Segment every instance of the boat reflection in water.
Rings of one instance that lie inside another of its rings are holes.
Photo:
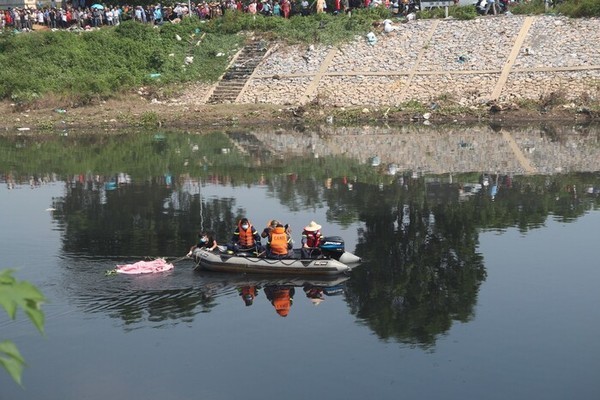
[[[329,296],[336,296],[344,293],[346,280],[350,280],[350,276],[325,277],[291,277],[265,276],[257,277],[245,275],[235,275],[200,271],[196,271],[205,287],[220,288],[213,293],[218,296],[219,292],[227,292],[234,286],[246,306],[253,306],[257,297],[263,292],[265,297],[271,304],[279,316],[286,317],[289,313],[293,304],[297,289],[302,291],[310,302],[315,305],[319,304]]]
[[[71,293],[76,302],[88,313],[102,313],[122,321],[122,326],[127,332],[143,326],[162,328],[167,324],[172,326],[181,323],[190,323],[201,314],[209,313],[221,308],[233,305],[225,299],[239,296],[246,306],[274,307],[278,315],[285,316],[289,313],[295,293],[305,293],[307,300],[316,304],[331,296],[346,294],[347,282],[351,276],[343,275],[330,277],[254,275],[234,274],[195,270],[191,271],[181,266],[164,273],[141,275],[116,275],[106,276],[93,269],[83,272],[80,276],[79,288],[86,287]]]

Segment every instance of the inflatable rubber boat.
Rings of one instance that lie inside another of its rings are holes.
[[[344,250],[344,241],[338,237],[326,237],[320,246],[322,254],[315,258],[302,258],[300,249],[295,249],[289,257],[278,259],[272,259],[264,257],[259,257],[251,253],[232,253],[221,249],[213,251],[198,248],[194,250],[193,256],[198,268],[211,271],[271,274],[317,275],[335,275],[348,272],[362,260],[360,258]]]

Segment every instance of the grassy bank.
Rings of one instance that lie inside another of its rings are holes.
[[[573,18],[596,17],[600,17],[600,1],[596,0],[565,0],[554,5],[546,9],[545,0],[531,0],[517,3],[510,6],[509,11],[514,14],[525,15],[540,15],[545,14],[562,15]],[[470,20],[479,16],[476,7],[472,4],[467,6],[452,6],[448,8],[448,16],[460,20]],[[426,19],[437,18],[445,18],[445,12],[444,8],[438,7],[439,8],[424,9],[418,13],[418,18]]]
[[[163,86],[195,81],[214,81],[223,74],[230,58],[242,45],[246,37],[241,32],[257,32],[269,38],[298,42],[340,43],[367,32],[375,21],[387,16],[387,9],[369,9],[354,13],[351,18],[326,14],[287,19],[258,16],[233,12],[205,23],[195,18],[185,19],[181,24],[165,24],[158,28],[128,20],[117,27],[85,32],[49,31],[0,35],[0,98],[23,104],[43,101],[44,97],[62,98],[72,104],[85,104],[94,99],[108,98],[120,92],[143,85]]]
[[[593,17],[600,17],[600,1],[596,0],[567,0],[560,2],[556,1],[556,6],[546,9],[545,0],[532,0],[528,2],[523,2],[509,9],[515,14],[539,15],[547,13],[559,15],[564,15],[572,18]]]
[[[234,35],[213,33],[203,36],[190,24],[166,25],[159,29],[133,22],[126,22],[117,27],[81,33],[62,31],[52,32],[48,31],[5,36],[0,41],[0,98],[18,102],[31,102],[42,98],[46,95],[69,98],[76,103],[86,103],[95,98],[108,97],[120,91],[141,85],[154,84],[166,84],[196,80],[216,80],[229,63],[226,55],[236,51],[244,38]],[[194,56],[194,62],[188,65],[184,61],[187,56]],[[177,41],[177,35],[183,39]]]

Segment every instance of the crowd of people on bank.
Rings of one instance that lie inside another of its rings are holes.
[[[247,218],[242,218],[238,222],[231,239],[226,247],[228,251],[237,254],[241,253],[275,259],[287,258],[293,256],[293,246],[294,242],[291,236],[291,228],[274,219],[269,222],[260,234]],[[301,249],[301,258],[315,258],[321,254],[319,247],[322,236],[321,230],[322,226],[312,221],[302,230]],[[201,232],[198,236],[198,243],[191,247],[187,255],[191,256],[196,248],[211,251],[221,251],[213,234],[206,232]],[[266,239],[266,245],[262,244],[261,239]]]
[[[75,0],[58,4],[55,0],[45,4],[40,1],[33,7],[17,7],[0,10],[0,29],[10,28],[22,31],[32,30],[36,26],[42,26],[53,29],[85,28],[118,25],[125,20],[134,20],[144,23],[160,25],[166,22],[177,22],[186,17],[191,16],[206,20],[219,17],[232,11],[276,17],[288,18],[294,15],[305,15],[327,12],[337,14],[350,12],[354,9],[372,7],[387,7],[394,13],[405,15],[418,9],[418,0],[317,0],[313,3],[306,0],[219,0],[176,3],[168,6],[159,3],[145,6],[91,4],[89,0]]]
[[[55,0],[45,4],[39,0],[35,7],[10,7],[0,13],[0,29],[10,28],[20,31],[32,30],[36,26],[42,26],[52,29],[67,29],[71,28],[88,29],[95,27],[118,25],[125,20],[134,20],[144,23],[160,25],[166,22],[179,22],[182,18],[190,16],[206,20],[216,18],[233,11],[277,17],[288,18],[294,15],[304,15],[328,12],[335,14],[350,13],[353,9],[375,7],[386,7],[395,15],[408,15],[420,10],[420,0],[318,0],[311,2],[307,0],[219,0],[176,3],[172,5],[154,4],[144,6],[91,4],[89,0],[75,0],[58,4]],[[495,14],[508,11],[509,0],[476,0],[474,3],[480,15]]]

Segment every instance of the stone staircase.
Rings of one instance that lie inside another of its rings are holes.
[[[207,102],[213,104],[224,103],[233,103],[237,98],[256,67],[263,59],[267,51],[267,43],[262,40],[251,42],[245,45],[238,56],[233,63],[225,73],[214,90]]]

